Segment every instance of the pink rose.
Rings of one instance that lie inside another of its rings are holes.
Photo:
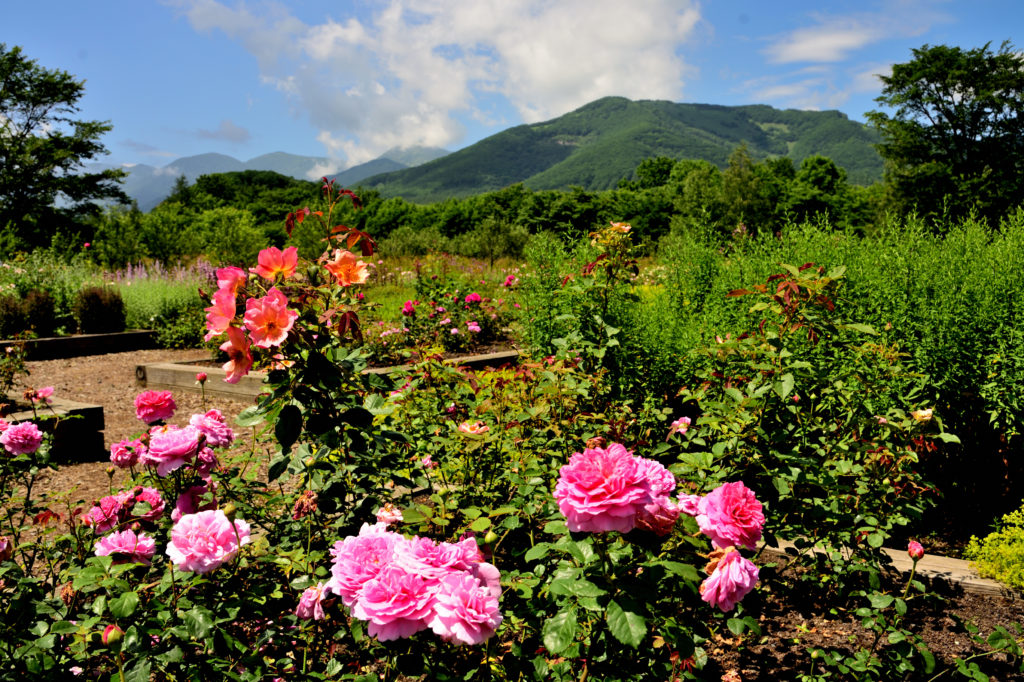
[[[146,446],[138,439],[125,439],[111,446],[111,462],[116,466],[123,468],[129,468],[137,464],[140,458],[146,451]]]
[[[5,536],[0,536],[0,562],[4,562],[10,560],[13,556],[13,544],[9,537]]]
[[[432,630],[443,639],[457,645],[474,645],[482,643],[493,635],[502,621],[498,598],[472,574],[464,572],[450,573],[442,579],[436,592],[434,614],[429,624]]]
[[[178,497],[176,501],[175,508],[171,514],[171,521],[177,523],[183,515],[194,514],[200,511],[212,510],[217,508],[217,502],[215,494],[210,501],[204,504],[202,502],[203,496],[211,490],[207,485],[201,486],[191,486],[185,489]]]
[[[297,247],[288,247],[282,251],[276,247],[269,247],[260,251],[258,255],[258,267],[250,268],[250,272],[254,273],[268,280],[274,280],[279,274],[286,278],[292,277],[297,267]]]
[[[154,429],[151,433],[148,451],[140,459],[144,464],[156,466],[158,476],[165,477],[173,471],[191,462],[198,455],[201,433],[192,425],[181,428],[170,426]]]
[[[172,528],[170,539],[166,552],[173,564],[182,570],[203,574],[211,572],[234,557],[242,546],[250,542],[250,526],[239,518],[232,523],[221,509],[183,515]]]
[[[287,308],[288,300],[282,292],[273,286],[264,298],[257,299],[251,298],[246,301],[246,308],[244,316],[245,327],[249,330],[253,345],[264,348],[279,346],[285,341],[299,314],[295,311]]]
[[[396,545],[406,542],[404,538],[400,535],[365,524],[357,536],[350,536],[336,543],[330,551],[334,558],[331,570],[332,576],[327,585],[333,593],[339,595],[346,606],[353,607],[364,585],[371,580],[391,561]]]
[[[585,449],[583,453],[575,453],[561,469],[555,492],[555,497],[560,510],[565,517],[570,531],[600,532],[611,531],[628,532],[635,527],[637,516],[651,500],[650,487],[644,466],[622,444],[612,444],[606,448]]]
[[[201,433],[206,436],[206,443],[211,447],[225,447],[234,442],[235,435],[232,429],[228,426],[222,413],[216,409],[212,409],[203,414],[193,414],[190,419],[190,425],[194,427]]]
[[[452,572],[466,569],[470,566],[465,561],[465,556],[461,547],[447,542],[438,543],[429,538],[417,536],[396,545],[391,562],[429,581],[437,581]]]
[[[469,294],[464,298],[464,302],[467,304],[477,303],[481,302],[482,298],[479,294],[474,292]]]
[[[386,503],[382,508],[377,511],[376,516],[378,522],[386,525],[403,521],[403,516],[401,510],[397,508],[391,503]]]
[[[352,616],[369,622],[367,630],[370,635],[376,636],[379,641],[387,641],[406,637],[428,628],[428,623],[435,615],[433,609],[435,591],[432,582],[395,564],[388,564],[362,586],[358,599],[352,607]]]
[[[406,316],[415,316],[415,305],[412,300],[407,300],[403,306],[401,313]]]
[[[253,359],[250,348],[251,344],[241,329],[232,326],[227,329],[227,341],[218,348],[228,354],[228,361],[222,366],[226,373],[225,383],[236,383],[249,372],[253,363]]]
[[[151,390],[138,394],[134,401],[137,418],[148,424],[152,424],[159,421],[169,419],[173,416],[176,409],[176,404],[170,391],[159,391]]]
[[[122,491],[114,495],[106,496],[100,499],[97,504],[80,517],[83,523],[93,527],[96,534],[102,534],[128,521],[131,516],[131,511],[135,502],[135,497],[131,491]]]
[[[918,541],[909,541],[907,552],[910,557],[915,563],[924,557],[924,548]]]
[[[148,510],[137,516],[138,519],[145,522],[154,523],[162,517],[165,507],[165,503],[159,491],[151,487],[143,487],[139,486],[134,491],[134,505],[142,504],[148,506]]]
[[[0,435],[0,442],[11,455],[29,454],[33,453],[41,446],[43,435],[34,422],[20,422],[9,426]]]
[[[144,533],[137,534],[132,530],[123,530],[112,533],[103,537],[96,544],[94,553],[98,556],[114,555],[116,562],[129,561],[146,565],[151,565],[151,560],[155,552],[155,540]]]
[[[515,275],[509,274],[506,278],[502,285],[504,287],[511,287],[515,285],[518,280]]]
[[[31,399],[33,403],[43,402],[43,403],[48,404],[52,403],[51,398],[54,392],[54,386],[47,386],[31,392]]]
[[[295,611],[297,617],[307,620],[320,620],[325,618],[325,614],[323,608],[323,603],[329,592],[323,582],[319,582],[314,586],[306,589],[301,596]]]
[[[761,504],[750,490],[741,482],[724,483],[702,499],[699,503],[696,518],[701,531],[710,538],[716,548],[725,548],[731,546],[739,546],[754,549],[761,538],[763,526],[765,522]]]
[[[208,341],[228,330],[235,317],[236,311],[236,304],[235,291],[228,289],[220,289],[212,295],[211,301],[212,305],[203,309],[206,313],[206,324],[207,332],[204,337],[204,341]]]
[[[668,434],[668,438],[677,433],[682,434],[686,434],[691,423],[691,419],[684,416],[672,422]]]
[[[216,275],[218,288],[222,290],[229,290],[234,297],[238,290],[245,285],[247,278],[246,272],[240,268],[233,266],[216,269]]]
[[[727,551],[719,561],[709,577],[701,584],[700,589],[702,600],[713,606],[717,606],[724,612],[730,611],[746,594],[750,592],[758,581],[759,572],[757,567],[735,550]]]
[[[199,372],[195,375],[196,383],[201,384],[199,385],[205,384],[208,378],[208,374],[205,372]]]

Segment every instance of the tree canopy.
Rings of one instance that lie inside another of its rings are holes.
[[[891,114],[875,111],[866,114],[884,138],[878,149],[887,164],[886,173],[897,201],[906,209],[915,209],[926,214],[962,215],[973,209],[995,220],[1024,199],[1024,58],[1006,41],[994,52],[989,45],[969,50],[958,47],[925,45],[913,51],[914,58],[906,63],[894,65],[891,75],[881,77],[884,87],[876,102],[895,111]]]
[[[48,245],[56,234],[75,231],[81,218],[98,212],[97,200],[109,199],[128,200],[117,184],[124,174],[116,169],[83,174],[82,163],[107,152],[98,139],[112,128],[107,122],[79,120],[74,116],[79,110],[77,103],[84,94],[84,84],[65,71],[45,69],[24,55],[21,49],[0,43],[0,253]]]

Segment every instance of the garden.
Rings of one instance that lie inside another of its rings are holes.
[[[140,389],[129,407],[138,428],[109,443],[107,489],[89,500],[52,484],[60,467],[44,429],[51,387],[36,384],[42,369],[11,350],[0,365],[39,417],[1,425],[0,481],[5,501],[0,527],[0,678],[440,680],[859,680],[1012,679],[1021,673],[1024,611],[1014,597],[970,598],[917,575],[925,551],[970,557],[984,574],[1021,588],[1020,500],[1023,295],[1014,286],[1024,260],[1024,211],[1009,217],[996,232],[967,218],[939,235],[913,219],[894,220],[870,237],[812,221],[760,236],[679,228],[645,254],[628,223],[609,222],[571,243],[545,232],[529,237],[523,262],[473,263],[448,257],[382,259],[373,235],[338,223],[358,199],[325,180],[320,210],[294,210],[284,222],[289,235],[319,235],[323,253],[302,257],[297,246],[266,247],[252,261],[88,274],[100,308],[162,333],[165,347],[204,347],[233,382],[254,371],[266,372],[265,390],[253,404],[220,409],[204,393],[210,377],[197,367],[195,396]],[[83,262],[5,263],[14,308],[34,289],[53,297],[51,318],[73,320],[83,277],[54,294]],[[444,358],[506,344],[521,351],[518,364],[473,371]],[[907,553],[912,570],[896,571],[886,547]],[[372,364],[405,364],[399,373],[364,372]]]

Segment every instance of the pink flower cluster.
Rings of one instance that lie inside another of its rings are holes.
[[[223,511],[218,509],[183,515],[173,526],[166,552],[172,563],[180,569],[201,574],[209,573],[230,560],[236,555],[241,547],[250,542],[250,525],[241,519],[229,520]]]
[[[116,466],[120,468],[129,468],[138,464],[142,456],[147,452],[147,448],[144,442],[140,439],[125,439],[112,445],[110,449],[111,453],[111,462]]]
[[[12,455],[30,454],[36,452],[42,443],[43,435],[35,423],[27,421],[7,425],[0,435],[0,444]]]
[[[731,610],[758,582],[758,568],[740,554],[736,547],[754,549],[761,538],[765,519],[762,506],[753,493],[741,482],[730,482],[720,486],[706,496],[688,495],[681,496],[679,506],[683,512],[696,518],[700,530],[709,538],[716,549],[712,553],[712,561],[708,567],[709,576],[702,584],[700,590],[704,601],[725,611]]]
[[[477,645],[492,636],[502,621],[499,605],[501,591],[499,570],[491,564],[485,563],[474,538],[466,538],[457,543],[438,542],[422,537],[409,538],[387,530],[386,524],[364,525],[359,534],[336,542],[331,551],[333,557],[332,576],[322,590],[304,593],[300,607],[304,613],[316,614],[316,607],[310,600],[321,599],[327,591],[339,597],[355,617],[368,622],[368,632],[382,641],[408,637],[417,632],[429,629],[442,638],[457,645]]]
[[[580,453],[575,453],[561,469],[555,492],[555,498],[571,532],[596,532],[617,531],[623,533],[639,528],[652,531],[660,535],[669,535],[680,513],[679,507],[670,497],[676,486],[675,477],[658,462],[635,456],[622,445],[616,443],[604,448],[589,448]]]
[[[97,535],[138,522],[155,523],[163,514],[166,505],[159,492],[155,488],[139,486],[129,491],[123,491],[102,498],[82,516],[82,522],[94,528]]]

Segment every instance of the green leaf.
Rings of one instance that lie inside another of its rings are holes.
[[[341,415],[340,420],[358,429],[367,430],[372,426],[373,420],[373,414],[367,409],[360,407],[352,407]]]
[[[281,453],[274,456],[270,463],[268,471],[268,479],[271,483],[281,476],[287,468],[290,460],[290,457],[285,454]]]
[[[132,615],[135,611],[139,603],[139,595],[135,592],[127,592],[108,602],[108,607],[112,615],[116,618],[126,618]]]
[[[894,600],[893,595],[883,594],[873,594],[869,597],[872,608],[877,609],[884,609],[891,605]]]
[[[927,674],[931,674],[935,669],[936,661],[932,652],[924,645],[919,645],[918,650],[923,660],[924,660],[925,668],[924,672]]]
[[[775,382],[774,389],[779,396],[784,399],[792,392],[795,382],[793,375],[790,373],[786,373],[780,377],[779,381]]]
[[[151,674],[151,667],[150,662],[145,658],[141,658],[138,663],[126,672],[124,678],[126,682],[149,682]]]
[[[606,612],[606,620],[612,635],[622,643],[635,648],[642,642],[647,630],[644,617],[636,613],[624,609],[613,599],[608,605]]]
[[[960,439],[956,435],[949,433],[943,432],[936,435],[936,438],[944,442],[957,444],[961,443]]]
[[[184,614],[184,621],[189,634],[193,638],[199,640],[205,639],[209,634],[213,627],[213,616],[212,612],[202,607],[197,606]]]
[[[263,423],[265,419],[265,412],[261,410],[258,406],[251,406],[243,410],[236,418],[235,422],[238,426],[246,428],[256,426]]]
[[[849,324],[838,324],[836,328],[850,330],[875,336],[879,335],[877,333],[870,325],[858,323],[851,323]]]
[[[291,404],[284,406],[279,413],[275,427],[275,436],[284,454],[290,452],[292,446],[297,440],[301,432],[302,420],[302,413],[298,406]]]
[[[524,561],[528,562],[528,563],[544,557],[548,552],[551,544],[542,542],[535,545],[527,551],[524,557]]]
[[[565,609],[545,621],[542,631],[544,645],[551,654],[557,654],[570,645],[575,637],[578,625],[576,612],[572,609]]]
[[[470,526],[470,529],[475,532],[482,532],[488,529],[492,524],[491,520],[487,517],[480,517],[473,522]]]
[[[572,594],[578,597],[597,597],[606,594],[607,592],[593,583],[585,579],[581,579],[570,583],[569,588]]]

